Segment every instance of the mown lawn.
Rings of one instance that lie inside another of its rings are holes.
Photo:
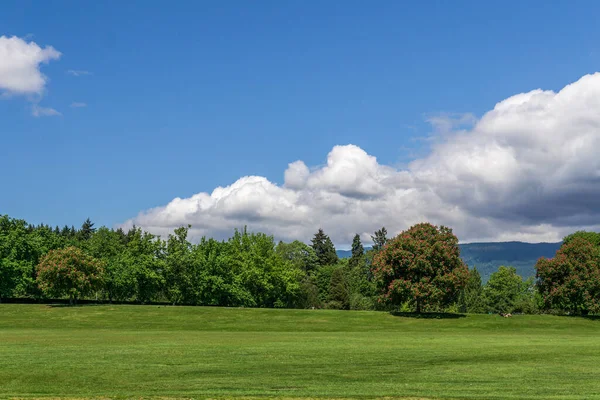
[[[485,315],[469,315],[463,318],[423,319],[394,316],[386,313],[309,310],[237,309],[197,307],[113,306],[53,307],[45,305],[22,305],[0,304],[0,398],[20,397],[123,398],[135,397],[204,398],[258,397],[365,398],[373,397],[483,399],[600,399],[600,320],[546,316],[516,316],[510,319]]]

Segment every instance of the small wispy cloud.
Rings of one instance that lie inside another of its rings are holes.
[[[35,117],[57,116],[61,116],[62,114],[58,111],[55,109],[48,107],[42,107],[37,104],[33,104],[32,107],[32,115]]]
[[[77,77],[89,75],[93,75],[92,74],[90,71],[82,70],[77,70],[69,69],[67,72],[67,74]]]
[[[477,117],[471,113],[451,113],[446,112],[442,113],[425,115],[426,121],[430,123],[436,132],[444,134],[449,133],[457,129],[471,128],[477,121]]]
[[[87,104],[83,102],[74,102],[69,106],[72,108],[80,108],[87,107]]]

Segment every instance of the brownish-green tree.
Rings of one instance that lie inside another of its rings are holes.
[[[36,279],[40,288],[47,296],[54,297],[68,296],[71,304],[76,303],[77,299],[90,294],[102,288],[104,270],[101,262],[93,257],[86,254],[78,248],[70,246],[66,248],[49,251],[46,255],[42,257],[36,269],[37,275]]]
[[[465,284],[468,278],[468,269],[460,257],[458,240],[450,228],[442,226],[438,227],[428,223],[421,223],[414,226],[388,241],[386,245],[376,254],[373,261],[372,270],[381,294],[380,300],[395,305],[399,305],[406,301],[413,301],[417,313],[421,312],[423,306],[443,306],[455,301],[458,294]]]
[[[566,311],[578,314],[583,314],[600,311],[600,249],[596,244],[582,236],[576,235],[564,243],[552,259],[540,258],[536,264],[538,290],[543,300],[544,308]]]

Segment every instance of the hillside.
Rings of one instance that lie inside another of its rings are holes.
[[[560,246],[561,242],[555,243],[535,243],[513,242],[500,242],[496,243],[477,243],[461,244],[461,257],[470,268],[475,267],[480,271],[483,282],[487,281],[490,275],[501,265],[516,267],[518,274],[526,278],[535,275],[535,271],[534,267],[537,260],[541,257],[552,258]]]
[[[484,283],[489,277],[498,267],[502,265],[515,267],[520,275],[524,277],[529,277],[535,275],[534,265],[540,257],[552,258],[562,243],[528,243],[527,242],[509,242],[471,243],[464,244],[460,244],[461,253],[461,257],[470,268],[475,267],[480,271]],[[351,255],[351,250],[338,250],[337,253],[340,258],[345,258]]]

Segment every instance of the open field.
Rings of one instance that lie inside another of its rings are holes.
[[[422,319],[392,316],[386,313],[309,310],[239,309],[192,307],[116,306],[53,307],[45,305],[22,305],[0,304],[0,398],[15,397],[200,397],[224,398],[235,397],[364,397],[506,399],[600,399],[600,320],[546,316],[516,316],[511,319],[485,315],[470,315],[462,318]]]

